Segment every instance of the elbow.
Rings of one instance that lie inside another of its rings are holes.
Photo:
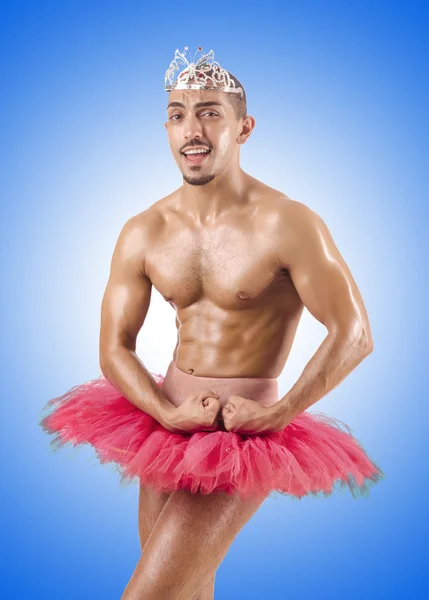
[[[374,343],[372,339],[372,337],[371,337],[368,339],[367,337],[364,343],[364,348],[365,356],[368,356],[374,349]]]
[[[106,372],[108,367],[108,362],[106,358],[102,355],[100,353],[99,360],[99,365],[102,373],[106,376]]]
[[[109,348],[99,352],[99,365],[102,372],[106,377],[111,373],[113,366],[119,362],[124,358],[124,351],[128,352],[128,349],[122,346],[117,346],[113,349]]]
[[[367,354],[369,354],[373,351],[374,347],[373,339],[371,335],[367,341],[366,348]]]
[[[101,371],[106,377],[109,371],[110,371],[112,362],[112,358],[111,354],[103,353],[100,352],[99,357],[99,364]]]
[[[363,358],[369,355],[373,351],[374,345],[372,336],[371,331],[367,328],[362,328],[359,333],[356,339],[356,344],[359,349],[359,351]]]
[[[343,329],[336,328],[333,333],[334,337],[342,343],[348,348],[352,347],[354,349],[354,353],[359,357],[359,361],[362,360],[372,352],[374,347],[373,339],[369,328],[364,327],[360,324],[354,323],[354,325]]]
[[[372,334],[369,325],[365,326],[363,326],[361,330],[361,336],[360,334],[362,348],[364,349],[365,353],[370,354],[373,350],[374,346]]]

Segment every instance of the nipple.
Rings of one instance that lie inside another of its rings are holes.
[[[174,304],[172,300],[172,298],[163,296],[164,300],[171,306],[175,309]]]
[[[250,299],[250,294],[242,290],[241,290],[236,293],[237,298],[242,299],[240,300],[245,300]]]

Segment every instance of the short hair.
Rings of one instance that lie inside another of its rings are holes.
[[[228,100],[233,107],[236,119],[245,118],[247,115],[247,102],[245,89],[238,79],[228,71],[229,76],[235,83],[235,87],[241,87],[243,91],[243,94],[235,93],[227,93]]]

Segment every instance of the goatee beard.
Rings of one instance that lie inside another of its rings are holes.
[[[204,185],[208,183],[212,180],[214,179],[215,175],[213,174],[208,174],[206,175],[200,175],[191,176],[183,175],[183,178],[188,184],[196,186]]]

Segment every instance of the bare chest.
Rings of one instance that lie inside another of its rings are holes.
[[[146,269],[154,286],[166,300],[178,309],[183,309],[197,302],[203,298],[208,298],[221,309],[237,309],[254,304],[261,300],[284,276],[278,269],[273,245],[266,233],[226,226],[209,232],[197,232],[187,229],[177,230],[161,237],[152,247],[146,258]]]

